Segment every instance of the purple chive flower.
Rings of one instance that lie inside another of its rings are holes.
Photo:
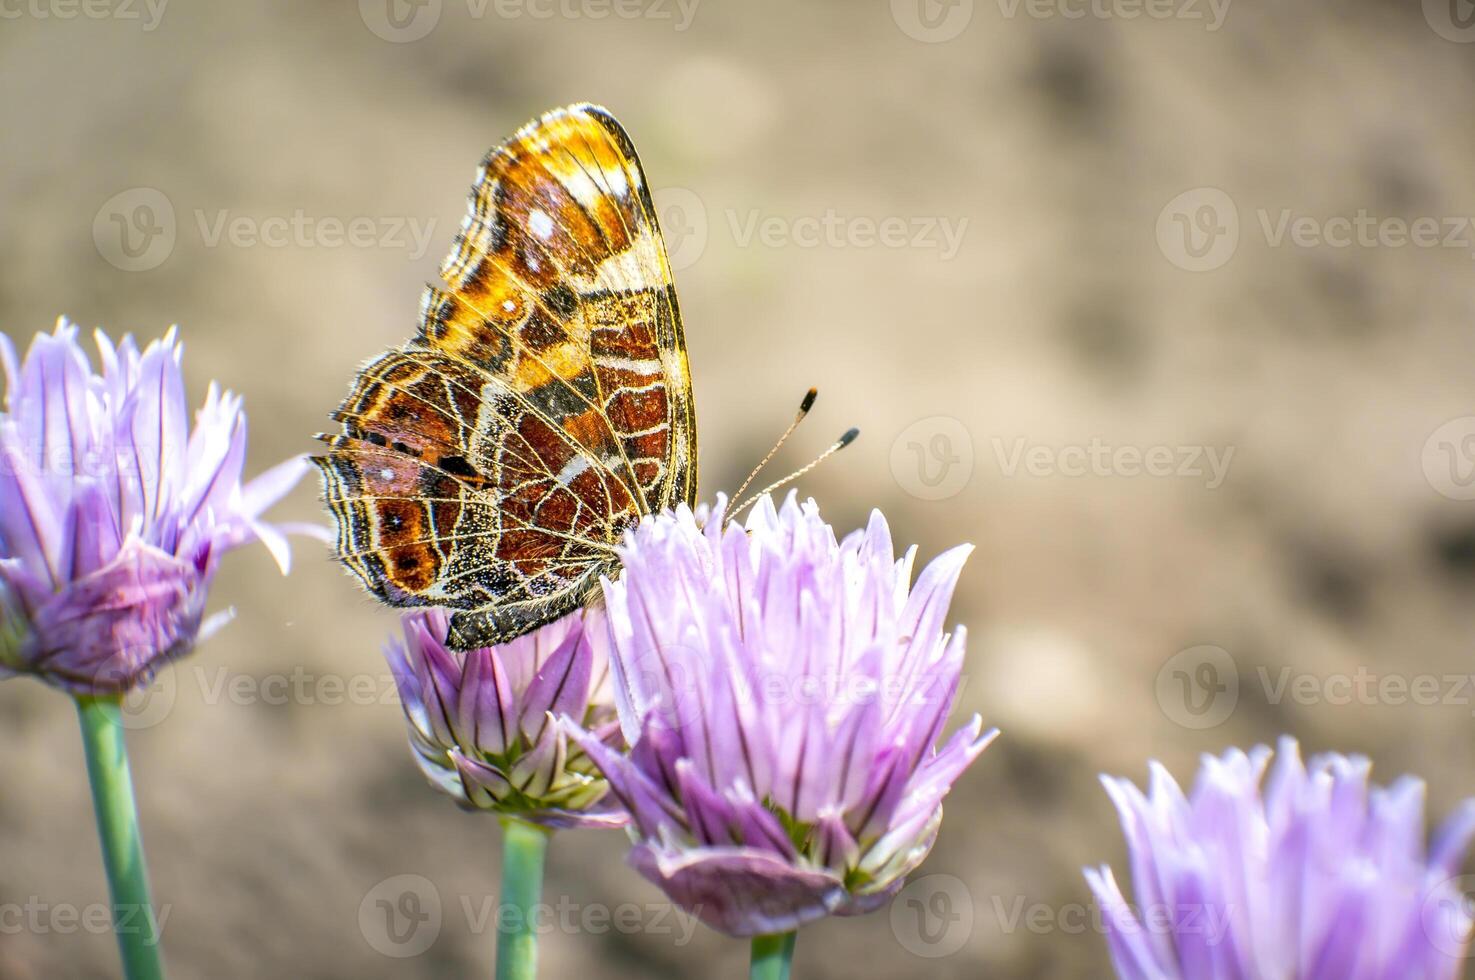
[[[965,631],[942,632],[951,595],[970,547],[957,547],[936,558],[910,587],[915,548],[896,561],[886,521],[874,512],[867,528],[839,542],[812,502],[800,506],[791,495],[780,511],[764,496],[745,525],[723,523],[724,499],[702,526],[688,508],[644,519],[621,547],[624,568],[619,581],[605,583],[619,717],[632,753],[624,757],[586,737],[580,738],[632,815],[632,864],[677,903],[718,930],[740,937],[786,932],[828,914],[859,914],[884,904],[928,853],[939,829],[942,797],[991,739],[976,716],[940,748],[936,747],[960,681]]]
[[[281,529],[262,522],[261,514],[293,486],[309,466],[304,458],[293,458],[244,485],[240,481],[246,447],[246,420],[239,398],[211,386],[191,432],[175,330],[140,353],[129,336],[115,347],[100,331],[96,335],[102,370],[95,374],[71,324],[60,320],[53,335],[37,334],[22,362],[8,339],[0,334],[0,361],[6,380],[6,407],[0,415],[0,677],[27,672],[75,694],[115,694],[146,682],[161,663],[186,654],[199,634],[208,587],[223,552],[253,540],[263,541],[286,572],[290,553]]]
[[[1161,766],[1153,764],[1148,796],[1125,779],[1102,778],[1119,812],[1128,841],[1136,908],[1128,906],[1108,866],[1085,873],[1102,908],[1113,962],[1122,980],[1206,980],[1231,977],[1264,980],[1451,980],[1460,975],[1473,921],[1456,877],[1475,826],[1475,800],[1467,801],[1449,818],[1426,854],[1423,781],[1407,776],[1386,788],[1369,785],[1370,761],[1360,756],[1322,755],[1303,766],[1295,740],[1286,737],[1261,788],[1273,752],[1266,746],[1205,758],[1190,798]]]
[[[608,786],[578,744],[570,741],[559,719],[573,719],[583,726],[593,743],[619,745],[620,733],[611,696],[606,631],[598,609],[572,614],[503,645],[458,653],[446,647],[447,617],[441,610],[414,611],[403,615],[404,643],[390,642],[386,652],[395,675],[417,763],[432,783],[468,808],[486,809],[548,827],[619,826],[628,818],[607,796]]]

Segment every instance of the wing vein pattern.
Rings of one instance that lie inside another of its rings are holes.
[[[377,597],[394,606],[441,606],[453,610],[450,642],[459,649],[505,642],[592,601],[600,576],[618,572],[614,548],[624,531],[646,514],[696,499],[696,433],[683,330],[672,275],[645,175],[627,133],[606,110],[578,104],[546,114],[488,153],[477,172],[465,218],[441,270],[442,284],[425,289],[417,336],[365,366],[334,417],[343,431],[321,437],[328,449],[314,460],[323,473],[326,499],[337,523],[337,556]]]

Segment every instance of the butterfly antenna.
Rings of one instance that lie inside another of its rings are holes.
[[[762,469],[771,461],[785,442],[795,430],[809,412],[817,398],[817,389],[811,387],[802,400],[796,416],[771,449],[752,470],[733,494],[731,499],[740,499],[743,493]]]
[[[738,514],[764,496],[796,480],[816,467],[826,459],[851,444],[858,436],[859,432],[858,428],[852,428],[846,432],[833,444],[808,464],[757,492],[727,512],[727,520],[731,520]]]

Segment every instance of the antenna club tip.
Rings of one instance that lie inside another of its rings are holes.
[[[811,387],[807,392],[801,402],[798,413],[801,417],[811,409],[817,398],[817,388]]]
[[[842,448],[849,445],[858,437],[860,430],[853,427],[844,433],[838,441],[837,448]]]

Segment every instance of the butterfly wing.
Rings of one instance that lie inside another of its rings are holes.
[[[451,643],[460,648],[503,642],[563,615],[587,601],[602,574],[617,568],[613,547],[625,529],[646,513],[694,500],[696,455],[694,415],[682,328],[671,273],[644,173],[627,134],[605,110],[583,104],[546,114],[490,152],[478,171],[463,226],[442,269],[444,288],[429,287],[422,302],[419,336],[366,367],[335,416],[345,427],[318,461],[337,523],[339,556],[377,596],[396,606],[435,605],[453,609]]]

